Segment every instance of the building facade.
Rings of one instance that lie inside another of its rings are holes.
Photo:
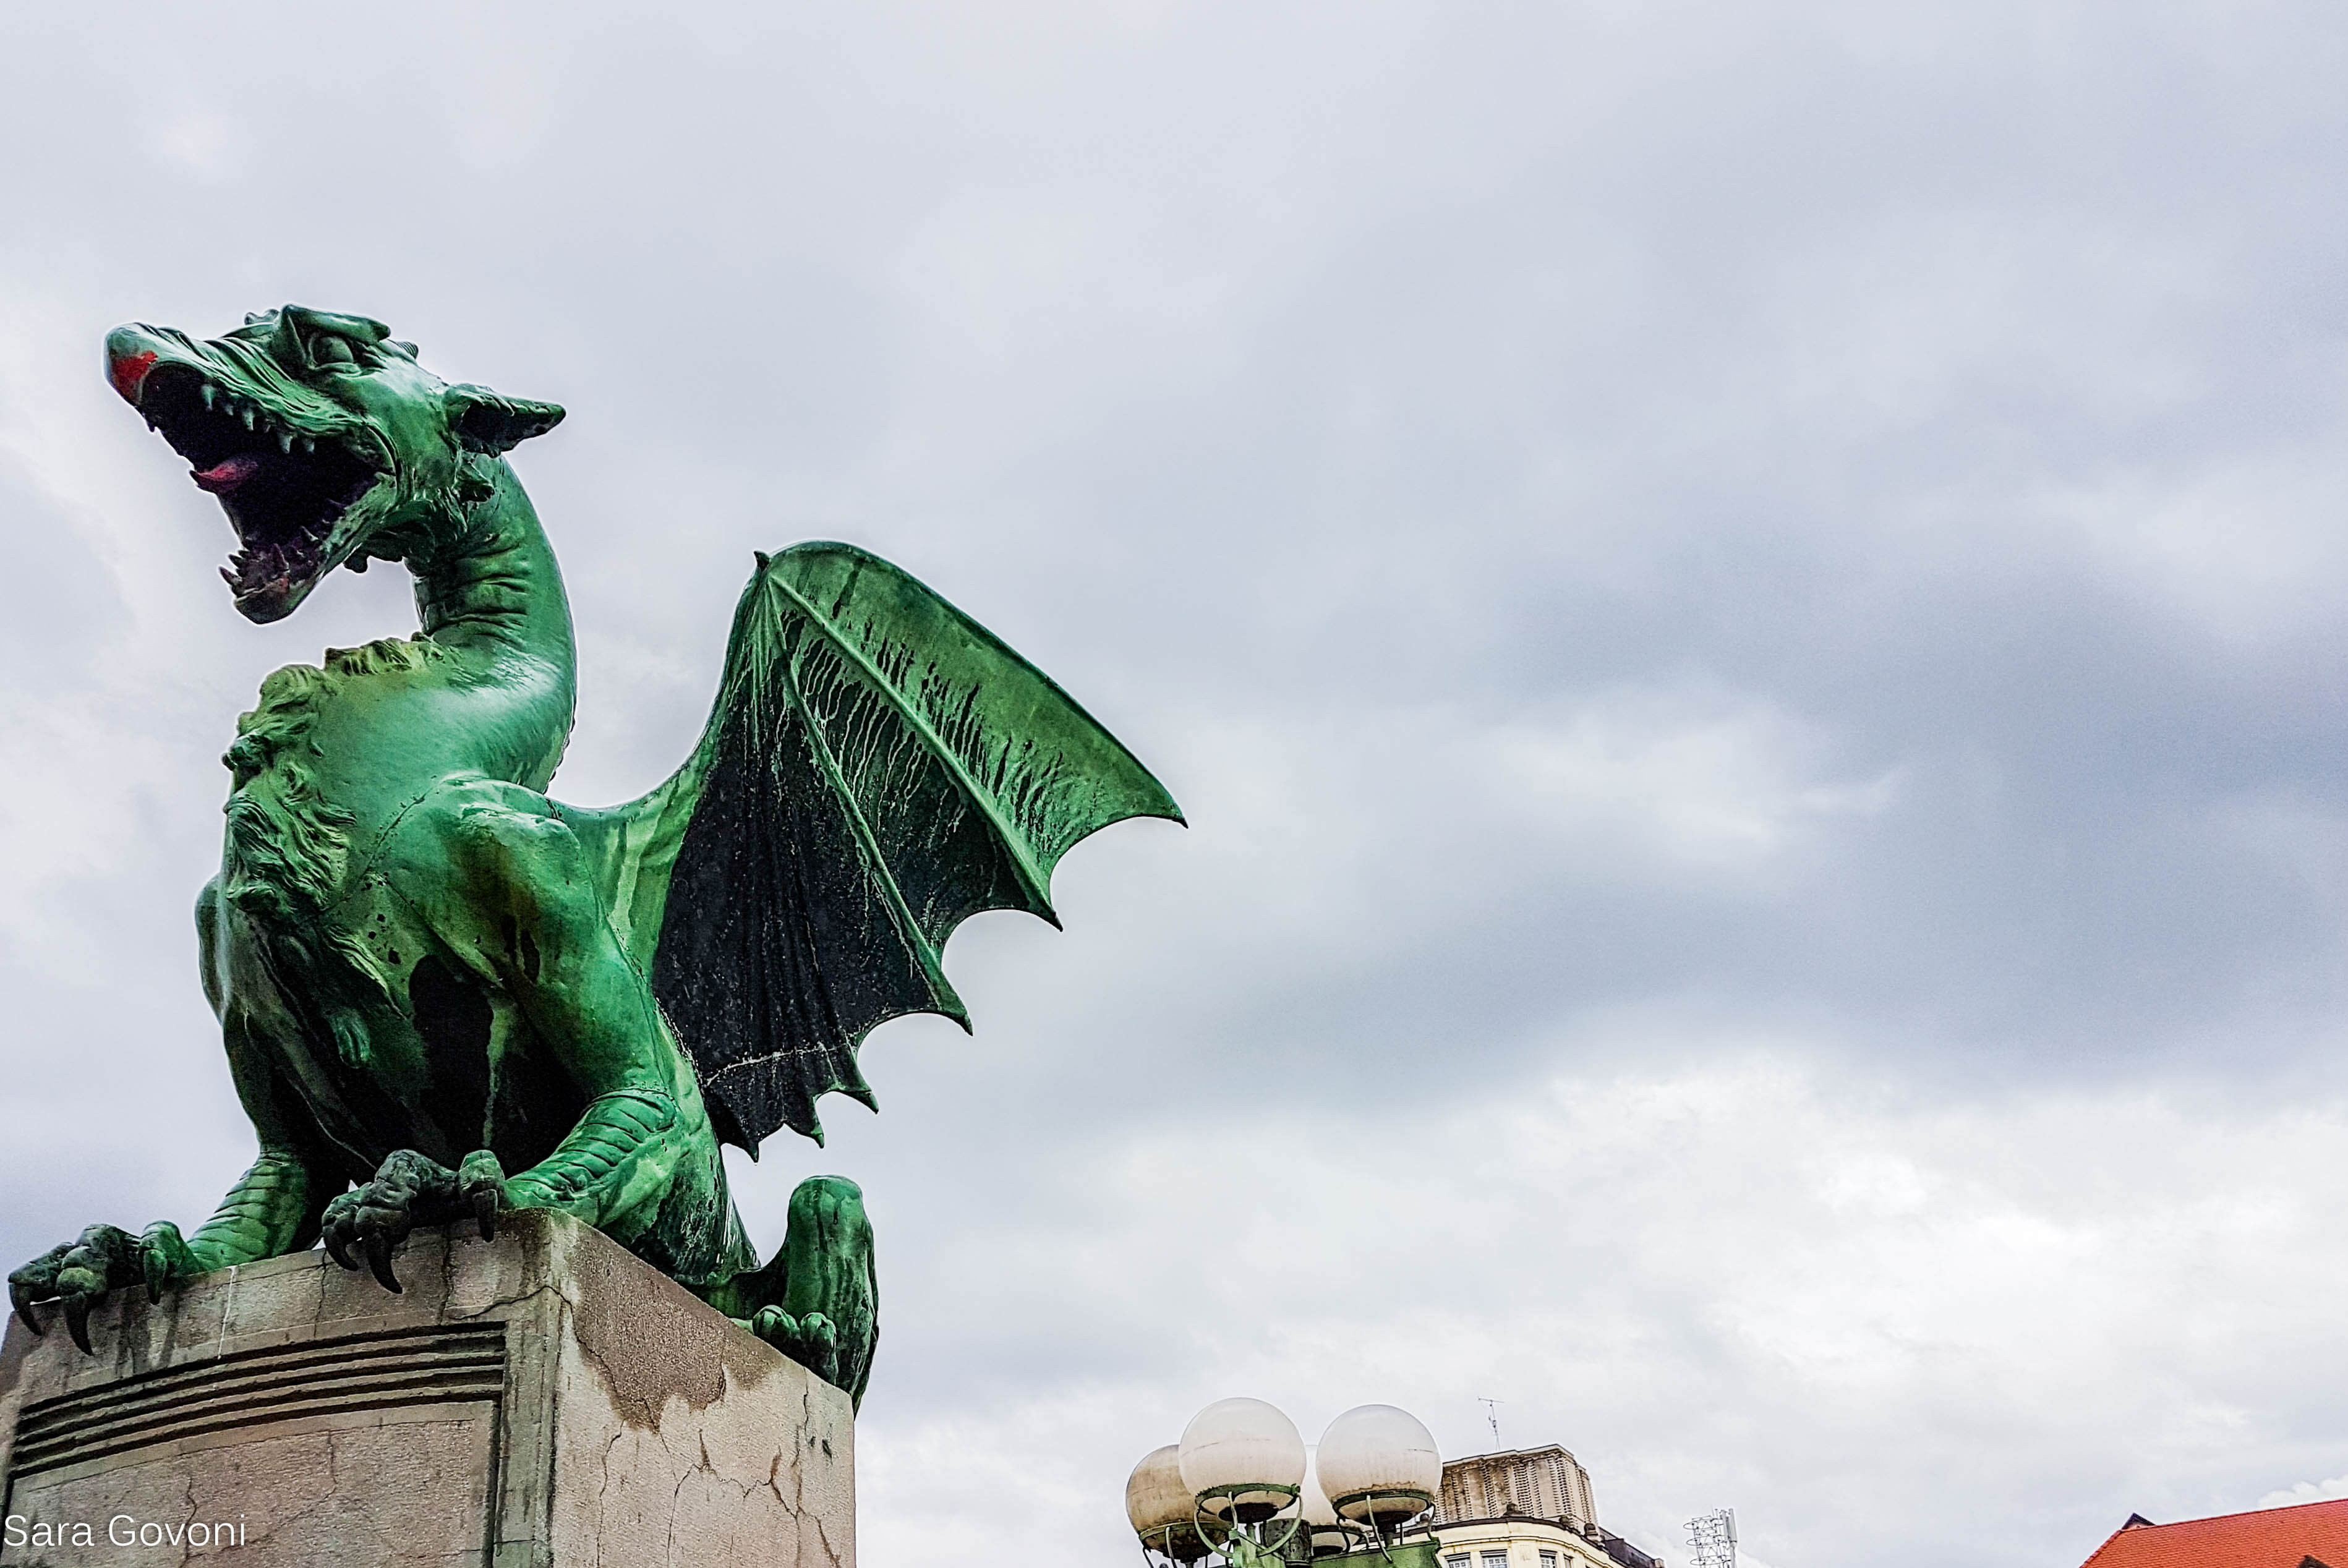
[[[1663,1563],[1600,1526],[1589,1474],[1567,1449],[1550,1447],[1466,1457],[1444,1464],[1440,1498],[1427,1522],[1411,1533],[1437,1540],[1439,1568],[1663,1568]]]
[[[1557,1520],[1573,1526],[1596,1523],[1596,1510],[1588,1472],[1567,1449],[1554,1445],[1540,1449],[1468,1457],[1445,1464],[1437,1522],[1497,1519],[1515,1515]]]

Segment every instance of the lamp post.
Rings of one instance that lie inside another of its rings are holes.
[[[1432,1509],[1441,1486],[1441,1459],[1426,1427],[1406,1412],[1385,1404],[1356,1407],[1332,1421],[1316,1450],[1308,1453],[1293,1424],[1277,1408],[1258,1399],[1231,1398],[1209,1405],[1190,1420],[1179,1444],[1154,1450],[1137,1465],[1126,1488],[1128,1517],[1148,1563],[1189,1565],[1211,1554],[1231,1568],[1266,1568],[1318,1558],[1375,1557],[1393,1565],[1403,1531]],[[1433,1563],[1431,1536],[1423,1554],[1415,1543],[1410,1552]]]

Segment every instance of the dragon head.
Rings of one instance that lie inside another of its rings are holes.
[[[505,398],[480,387],[446,384],[418,365],[413,345],[393,341],[381,322],[287,304],[218,338],[199,341],[178,330],[137,324],[116,328],[105,344],[108,373],[115,388],[192,465],[194,483],[218,497],[240,541],[222,572],[240,612],[256,624],[290,614],[323,577],[339,564],[363,571],[368,559],[403,560],[487,487],[482,463],[562,419],[555,405]]]

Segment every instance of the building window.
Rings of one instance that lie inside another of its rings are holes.
[[[1507,1568],[1508,1553],[1504,1550],[1486,1550],[1481,1554],[1482,1568]]]
[[[1471,1559],[1466,1553],[1446,1557],[1445,1562],[1445,1568],[1470,1568]]]
[[[1543,1550],[1539,1553],[1540,1568],[1558,1568],[1558,1554],[1550,1551]]]

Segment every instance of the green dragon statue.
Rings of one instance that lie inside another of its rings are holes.
[[[111,382],[219,498],[241,545],[222,570],[240,612],[258,624],[288,616],[334,567],[403,562],[414,575],[421,630],[271,674],[224,759],[232,773],[221,870],[197,900],[202,978],[260,1155],[191,1237],[161,1222],[139,1236],[98,1225],[9,1274],[12,1306],[36,1334],[53,1308],[86,1352],[92,1305],[136,1284],[156,1298],[177,1279],[313,1246],[398,1290],[391,1253],[411,1229],[469,1219],[489,1236],[501,1209],[555,1207],[594,1225],[860,1402],[878,1332],[870,1233],[853,1183],[819,1176],[795,1191],[783,1247],[762,1266],[733,1207],[719,1151],[788,1128],[821,1142],[816,1099],[835,1090],[873,1106],[855,1050],[877,1023],[917,1010],[968,1020],[939,963],[949,933],[973,913],[1016,908],[1054,921],[1047,887],[1056,860],[1087,833],[1130,816],[1181,817],[1163,787],[1050,679],[908,574],[847,544],[807,543],[760,561],[736,611],[715,711],[694,753],[671,779],[628,806],[582,810],[546,795],[574,718],[573,626],[550,542],[503,453],[560,422],[563,409],[438,380],[377,321],[287,305],[211,341],[142,324],[108,337]]]

